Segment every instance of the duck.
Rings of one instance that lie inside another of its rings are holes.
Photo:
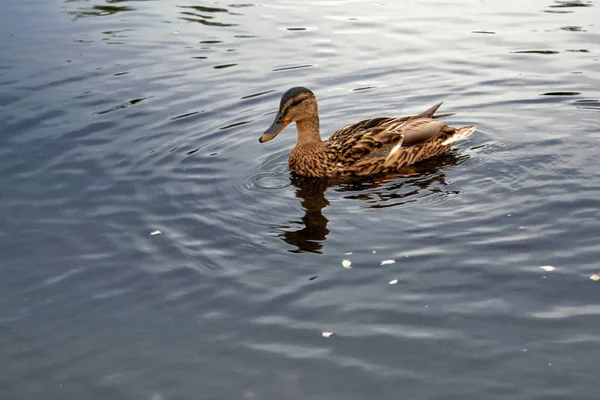
[[[381,117],[363,120],[343,127],[335,132],[326,140],[321,140],[318,105],[314,92],[304,87],[295,87],[286,91],[282,96],[277,113],[273,122],[259,138],[260,144],[272,140],[290,124],[295,123],[297,134],[296,144],[289,154],[288,164],[291,170],[300,175],[309,177],[330,178],[361,176],[401,172],[405,167],[443,154],[449,151],[455,143],[468,137],[476,130],[475,126],[451,127],[439,119],[455,113],[435,114],[442,102],[415,116]]]

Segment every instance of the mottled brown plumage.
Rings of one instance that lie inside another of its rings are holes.
[[[258,140],[262,142],[269,141],[279,134],[290,123],[295,122],[297,127],[297,143],[289,157],[289,167],[300,175],[316,177],[333,177],[366,175],[396,172],[407,166],[449,151],[454,143],[471,135],[475,129],[474,125],[455,129],[436,119],[454,114],[444,114],[434,115],[442,102],[415,116],[406,116],[395,118],[374,118],[345,126],[337,131],[326,141],[321,140],[319,128],[318,106],[314,94],[306,88],[298,87],[288,90],[282,97],[277,115],[273,123]]]

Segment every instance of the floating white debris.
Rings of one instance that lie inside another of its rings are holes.
[[[352,265],[351,261],[347,260],[343,260],[342,262],[342,266],[345,268],[350,269],[351,267],[351,263]]]
[[[150,235],[150,236],[154,236],[159,235],[162,233],[160,230],[155,230],[151,232]]]
[[[177,30],[173,32],[173,34],[177,35],[181,32]]]
[[[371,252],[374,254],[377,252],[374,250]]]
[[[398,283],[398,279],[393,279],[395,280],[392,280],[388,283],[391,285],[397,284]]]
[[[329,332],[325,331],[326,332],[322,332],[322,336],[326,338],[328,338],[334,334],[333,332]]]
[[[539,268],[545,271],[549,272],[555,270],[556,268],[552,266],[540,266]]]
[[[519,228],[520,230],[524,230],[526,228],[524,226],[520,226]]]
[[[351,255],[354,253],[350,252],[346,252],[346,253],[343,254],[345,255]]]
[[[590,279],[596,281],[600,280],[600,276],[596,275],[592,275],[591,277],[590,275]]]
[[[529,350],[525,348],[520,350],[523,352],[527,352]]]
[[[394,264],[395,262],[395,260],[389,259],[390,260],[385,260],[381,262],[381,265],[387,265]]]

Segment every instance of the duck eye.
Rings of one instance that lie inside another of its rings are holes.
[[[291,103],[290,107],[295,107],[302,103],[305,99],[306,98],[299,98],[301,99],[296,99]]]

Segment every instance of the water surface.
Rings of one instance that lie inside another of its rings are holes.
[[[600,272],[600,166],[597,160],[600,135],[600,16],[597,1],[417,1],[395,2],[330,1],[243,3],[160,1],[75,1],[10,0],[3,2],[0,23],[0,389],[5,399],[393,399],[596,399],[600,336],[600,285],[589,277]],[[458,112],[447,121],[456,126],[474,124],[479,130],[448,155],[416,167],[402,176],[331,185],[291,175],[286,158],[296,139],[291,128],[266,145],[256,140],[271,122],[282,92],[297,84],[311,88],[319,98],[323,135],[360,118],[417,113],[442,100],[442,112]]]

